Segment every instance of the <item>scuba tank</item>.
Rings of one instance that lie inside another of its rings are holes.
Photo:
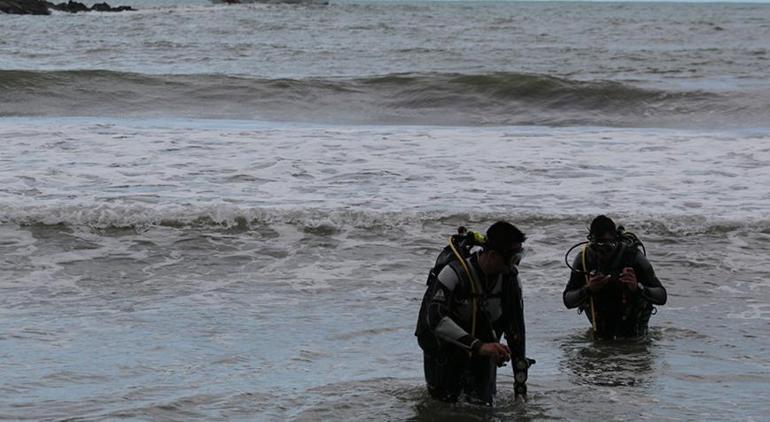
[[[431,270],[426,284],[430,284],[432,279],[437,277],[441,270],[452,261],[458,259],[457,255],[452,249],[456,250],[463,259],[469,258],[476,248],[483,247],[486,243],[486,238],[483,234],[476,232],[469,231],[463,226],[458,227],[458,233],[451,236],[448,244],[441,252],[437,258],[433,268]]]
[[[437,257],[434,265],[429,272],[426,282],[427,288],[422,300],[415,333],[418,339],[418,343],[423,350],[427,352],[435,351],[440,345],[438,340],[432,333],[427,324],[427,306],[434,291],[433,286],[438,281],[438,276],[443,269],[452,262],[456,260],[462,259],[464,264],[464,260],[470,257],[476,248],[483,247],[486,243],[486,237],[480,233],[467,230],[464,226],[460,226],[456,234],[451,236],[448,243]],[[478,299],[473,298],[474,302]]]

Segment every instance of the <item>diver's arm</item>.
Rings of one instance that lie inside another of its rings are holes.
[[[577,307],[584,303],[589,298],[589,293],[582,267],[582,251],[580,251],[573,262],[573,266],[574,270],[571,272],[569,281],[563,293],[563,302],[568,309],[572,309]]]
[[[524,319],[522,293],[520,284],[517,278],[513,278],[512,283],[508,307],[505,311],[509,316],[505,330],[505,334],[508,346],[511,352],[511,360],[524,359],[526,350],[526,333]]]
[[[635,259],[635,270],[637,278],[638,286],[641,296],[646,300],[655,305],[664,305],[667,300],[667,294],[666,290],[662,285],[660,281],[656,276],[652,266],[643,254],[638,253]]]
[[[450,316],[450,311],[455,289],[459,283],[459,278],[451,266],[446,265],[438,275],[426,314],[427,324],[437,337],[443,340],[453,344],[467,351],[477,352],[482,343],[477,339],[468,333],[455,321]]]
[[[509,320],[506,327],[505,334],[508,346],[511,352],[511,359],[514,378],[514,387],[515,397],[522,396],[526,396],[527,392],[526,382],[528,377],[528,368],[535,362],[526,357],[526,333],[523,309],[523,297],[520,283],[517,277],[513,276],[511,292],[508,294],[510,302],[507,311]]]

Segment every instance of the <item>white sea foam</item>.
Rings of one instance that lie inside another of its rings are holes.
[[[5,119],[0,127],[5,152],[0,169],[0,219],[6,221],[108,225],[154,224],[166,219],[188,220],[203,216],[217,222],[259,218],[260,208],[374,211],[381,213],[440,212],[490,212],[554,216],[605,212],[624,215],[660,217],[675,229],[677,224],[694,225],[698,220],[731,222],[762,219],[770,204],[764,181],[770,180],[770,134],[747,132],[708,133],[664,130],[509,128],[364,127],[348,128],[290,126],[277,128],[245,124],[229,129],[216,126],[185,128],[176,124],[138,127],[119,121],[103,124],[74,121],[51,130],[45,119]]]
[[[766,320],[770,321],[770,303],[748,303],[744,306],[744,310],[740,312],[735,312],[727,314],[727,318],[748,320],[753,319]]]

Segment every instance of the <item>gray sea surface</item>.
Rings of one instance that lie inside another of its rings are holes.
[[[770,6],[763,4],[542,3],[340,3],[322,6],[134,1],[138,12],[0,16],[0,370],[0,420],[472,420],[764,420],[770,412],[770,331],[770,196],[769,58]],[[497,407],[439,404],[428,397],[422,376],[422,357],[413,332],[429,266],[460,224],[481,231],[498,219],[508,219],[528,234],[528,253],[521,266],[529,356],[538,360],[530,372],[528,402],[514,402],[510,367],[500,368]],[[650,336],[639,341],[593,341],[586,316],[564,309],[560,295],[569,275],[563,253],[586,236],[586,225],[598,213],[606,213],[639,235],[670,299],[652,318]]]
[[[768,83],[770,24],[770,4],[535,3],[345,3],[326,6],[243,4],[178,3],[123,13],[56,14],[46,17],[5,15],[0,22],[0,116],[63,116],[202,117],[360,124],[526,125],[712,128],[768,127],[770,91]]]

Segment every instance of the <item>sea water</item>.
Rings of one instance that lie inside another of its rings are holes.
[[[0,366],[0,418],[15,420],[498,420],[521,419],[762,420],[770,411],[766,392],[770,384],[770,263],[770,208],[769,5],[755,4],[543,3],[333,3],[328,6],[128,1],[138,12],[0,16]],[[520,267],[530,358],[529,402],[514,402],[510,367],[500,368],[498,403],[494,409],[433,402],[424,389],[421,353],[412,334],[427,272],[448,237],[460,224],[479,231],[498,219],[510,220],[528,234],[528,253]],[[560,295],[569,276],[563,253],[586,236],[586,224],[603,212],[640,236],[670,299],[652,319],[650,337],[638,341],[594,342],[585,316],[563,308]]]

